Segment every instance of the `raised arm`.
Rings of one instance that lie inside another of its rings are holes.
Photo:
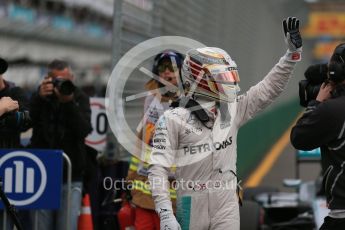
[[[296,62],[301,61],[302,41],[299,30],[299,20],[295,18],[289,18],[283,21],[283,28],[285,40],[288,49],[286,53],[265,77],[262,81],[249,89],[244,95],[240,95],[238,101],[238,116],[237,124],[240,126],[253,117],[260,111],[267,107],[269,105],[282,93],[288,82],[293,72]]]

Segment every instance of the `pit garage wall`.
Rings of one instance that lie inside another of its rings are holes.
[[[249,176],[249,175],[261,161],[264,157],[266,152],[268,152],[275,143],[296,119],[299,114],[303,109],[299,104],[298,97],[277,105],[265,112],[257,116],[257,117],[250,121],[241,128],[238,135],[238,148],[237,171],[239,178],[244,179]]]

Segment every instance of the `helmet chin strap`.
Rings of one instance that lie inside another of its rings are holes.
[[[213,114],[214,116],[214,118],[217,114],[217,108],[219,108],[221,118],[222,122],[230,122],[231,118],[229,111],[229,103],[223,102],[217,102],[214,100],[213,100],[210,98],[200,96],[196,96],[195,95],[194,100],[198,102],[205,111],[209,114]]]
[[[223,123],[230,122],[231,118],[231,116],[229,110],[229,105],[232,106],[228,103],[222,102],[219,103],[219,108],[221,119],[221,120]]]
[[[196,96],[195,95],[194,100],[198,102],[203,109],[207,111],[207,113],[211,113],[215,115],[216,115],[216,104],[217,104],[215,100],[213,100],[210,98],[200,96]]]

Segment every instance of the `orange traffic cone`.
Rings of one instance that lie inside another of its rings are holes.
[[[88,194],[86,194],[83,198],[82,202],[82,206],[80,215],[78,221],[78,230],[93,230],[93,225],[92,220],[90,203],[90,199]]]

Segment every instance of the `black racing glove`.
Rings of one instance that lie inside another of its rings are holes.
[[[288,50],[287,56],[289,61],[296,62],[301,60],[302,44],[302,40],[299,29],[299,21],[297,18],[293,17],[287,17],[289,18],[283,20],[283,27],[285,39],[285,43],[287,44]]]

